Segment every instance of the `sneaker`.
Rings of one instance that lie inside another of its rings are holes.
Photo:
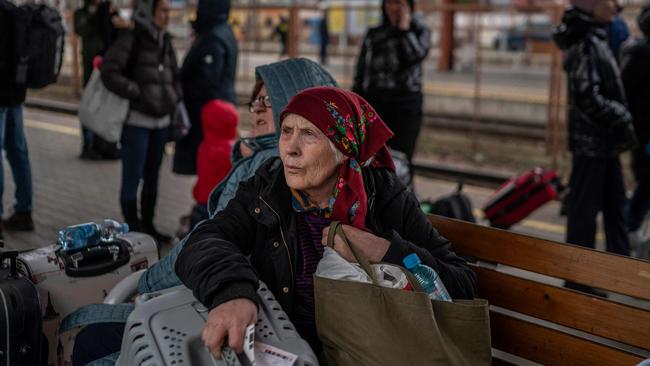
[[[34,223],[32,219],[31,212],[16,212],[8,219],[4,221],[4,226],[7,230],[26,231],[34,231]]]

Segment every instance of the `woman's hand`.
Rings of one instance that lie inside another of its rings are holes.
[[[238,353],[242,353],[245,333],[247,326],[257,323],[257,314],[258,310],[256,304],[249,299],[239,298],[224,303],[216,307],[209,312],[205,327],[202,333],[202,338],[204,343],[216,360],[221,357],[221,349],[227,336],[228,340],[228,346]]]
[[[361,230],[349,225],[342,225],[343,230],[351,245],[372,262],[380,262],[388,250],[390,242],[369,232]],[[350,250],[340,237],[339,235],[335,235],[333,249],[337,251],[343,258],[350,262],[355,262],[357,261]],[[323,230],[322,243],[325,247],[327,244],[327,239],[329,226]]]

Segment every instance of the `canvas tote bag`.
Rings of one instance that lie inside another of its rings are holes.
[[[338,235],[350,248],[360,265],[373,280],[373,284],[329,279],[314,276],[317,332],[323,345],[323,361],[332,366],[365,365],[369,366],[384,365],[491,365],[491,346],[488,304],[486,300],[456,300],[452,302],[432,301],[415,280],[408,270],[403,269],[415,291],[379,287],[367,259],[361,256],[347,240],[339,222],[331,222],[327,244],[332,248],[334,236]]]
[[[79,109],[78,116],[82,124],[97,135],[109,142],[114,143],[120,141],[122,129],[127,117],[129,110],[129,100],[120,97],[107,89],[101,80],[100,70],[95,69],[83,93]]]

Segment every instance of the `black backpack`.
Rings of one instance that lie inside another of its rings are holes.
[[[468,197],[462,192],[463,184],[459,182],[456,192],[433,201],[425,200],[421,202],[421,207],[424,212],[428,214],[433,214],[474,223],[476,222],[473,212],[472,204]]]
[[[63,61],[64,43],[65,30],[62,17],[56,9],[42,4],[27,4],[20,7],[27,16],[28,21],[25,27],[21,27],[16,36],[17,43],[20,47],[19,54],[20,54],[16,76],[17,83],[25,85],[29,88],[41,88],[56,82],[58,78]]]

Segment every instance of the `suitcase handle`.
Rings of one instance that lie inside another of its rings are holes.
[[[70,277],[90,277],[102,275],[112,271],[126,264],[130,261],[130,254],[128,244],[119,239],[111,243],[70,252],[59,251],[58,254],[63,260],[65,264],[65,273]]]
[[[10,277],[18,277],[17,264],[17,256],[19,252],[16,250],[10,250],[2,248],[0,248],[0,264],[4,262],[7,258],[10,259]]]

